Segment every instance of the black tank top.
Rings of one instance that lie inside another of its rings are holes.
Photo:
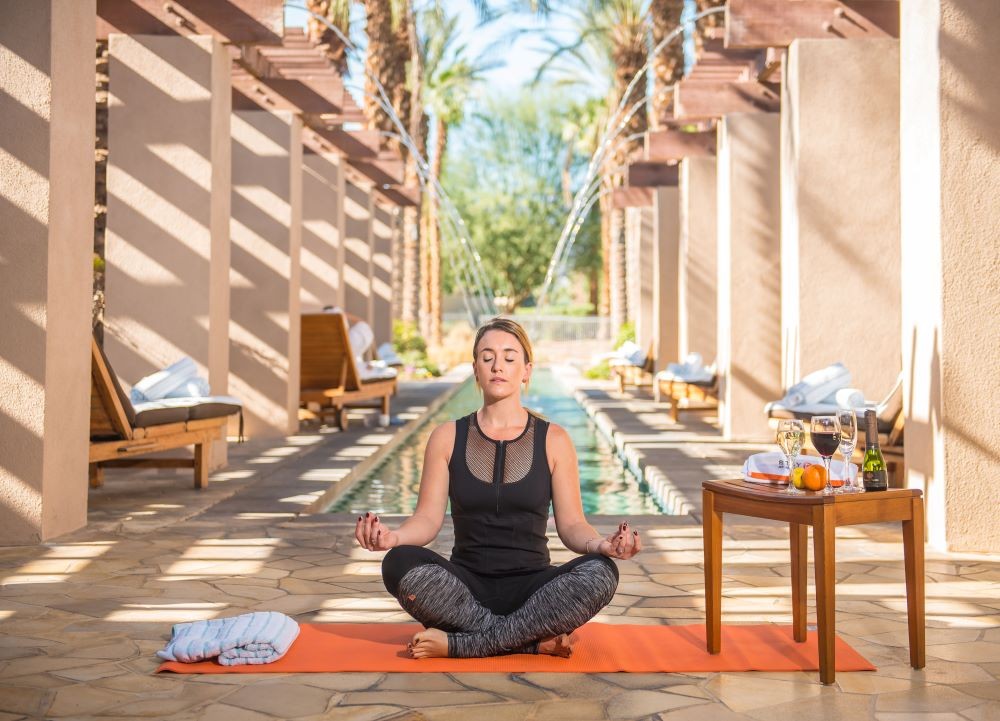
[[[545,451],[546,435],[549,423],[531,414],[522,434],[511,441],[496,441],[487,437],[480,429],[474,413],[456,421],[455,444],[449,466],[449,493],[455,536],[451,561],[480,575],[501,576],[542,570],[550,565],[546,529],[552,496],[550,471]]]

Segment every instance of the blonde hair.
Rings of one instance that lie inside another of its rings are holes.
[[[494,317],[479,327],[476,334],[473,349],[473,360],[475,361],[479,343],[484,335],[491,330],[498,330],[503,331],[515,336],[521,346],[524,353],[526,363],[531,363],[533,359],[532,346],[527,334],[523,327],[515,321],[506,318],[498,317]]]

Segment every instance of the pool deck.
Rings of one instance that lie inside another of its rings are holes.
[[[354,518],[343,514],[303,514],[319,496],[394,437],[393,433],[363,426],[360,418],[348,432],[308,431],[279,442],[254,442],[231,448],[231,467],[213,476],[208,490],[197,492],[180,472],[108,472],[107,488],[92,494],[89,527],[38,547],[0,548],[0,721],[23,718],[228,720],[313,719],[569,720],[616,719],[722,720],[763,719],[1000,720],[1000,557],[927,552],[927,669],[908,668],[900,531],[885,524],[838,529],[837,632],[880,668],[878,673],[840,673],[835,686],[820,686],[816,673],[565,674],[338,674],[195,676],[151,675],[172,623],[257,610],[280,610],[302,621],[375,623],[408,620],[384,590],[378,576],[380,555],[357,548],[352,535]],[[751,448],[722,442],[704,414],[686,414],[677,426],[642,392],[619,394],[605,383],[580,389],[590,410],[651,478],[657,475],[681,515],[632,517],[647,546],[636,560],[620,563],[621,583],[616,598],[597,620],[613,623],[664,624],[698,623],[704,618],[699,482],[732,472]],[[725,622],[790,622],[787,529],[780,525],[726,520],[723,611]],[[393,412],[416,418],[454,383],[403,384]],[[449,523],[432,547],[447,554],[453,538]],[[570,557],[552,532],[553,557],[557,562]],[[619,519],[593,517],[596,527],[609,531]]]

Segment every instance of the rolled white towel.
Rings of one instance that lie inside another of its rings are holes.
[[[163,660],[193,663],[217,656],[221,665],[265,664],[278,660],[286,653],[299,634],[299,625],[286,615],[276,612],[254,612],[232,617],[175,624],[172,629],[172,638],[165,648],[156,653]]]
[[[374,342],[374,333],[370,325],[363,321],[360,321],[350,326],[348,333],[352,351],[356,357],[361,357]]]
[[[840,408],[854,409],[865,406],[866,402],[864,395],[859,389],[853,388],[843,388],[836,391],[833,395],[833,402]]]
[[[790,387],[781,403],[789,408],[809,403],[817,403],[838,390],[847,387],[851,379],[851,374],[842,363],[837,362],[804,376],[802,380]]]
[[[187,382],[197,378],[197,366],[191,357],[185,356],[163,369],[147,376],[138,381],[131,390],[130,397],[133,402],[142,402],[159,400],[184,387]]]

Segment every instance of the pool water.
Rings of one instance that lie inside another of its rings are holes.
[[[565,428],[574,442],[579,460],[581,489],[584,511],[588,514],[659,514],[663,512],[645,485],[624,468],[613,447],[599,431],[567,388],[551,368],[541,367],[535,370],[528,392],[523,398],[524,406],[544,418]],[[331,508],[330,512],[412,513],[416,506],[424,450],[429,435],[439,424],[465,416],[481,407],[482,399],[471,377],[436,413],[365,478],[361,480]]]

